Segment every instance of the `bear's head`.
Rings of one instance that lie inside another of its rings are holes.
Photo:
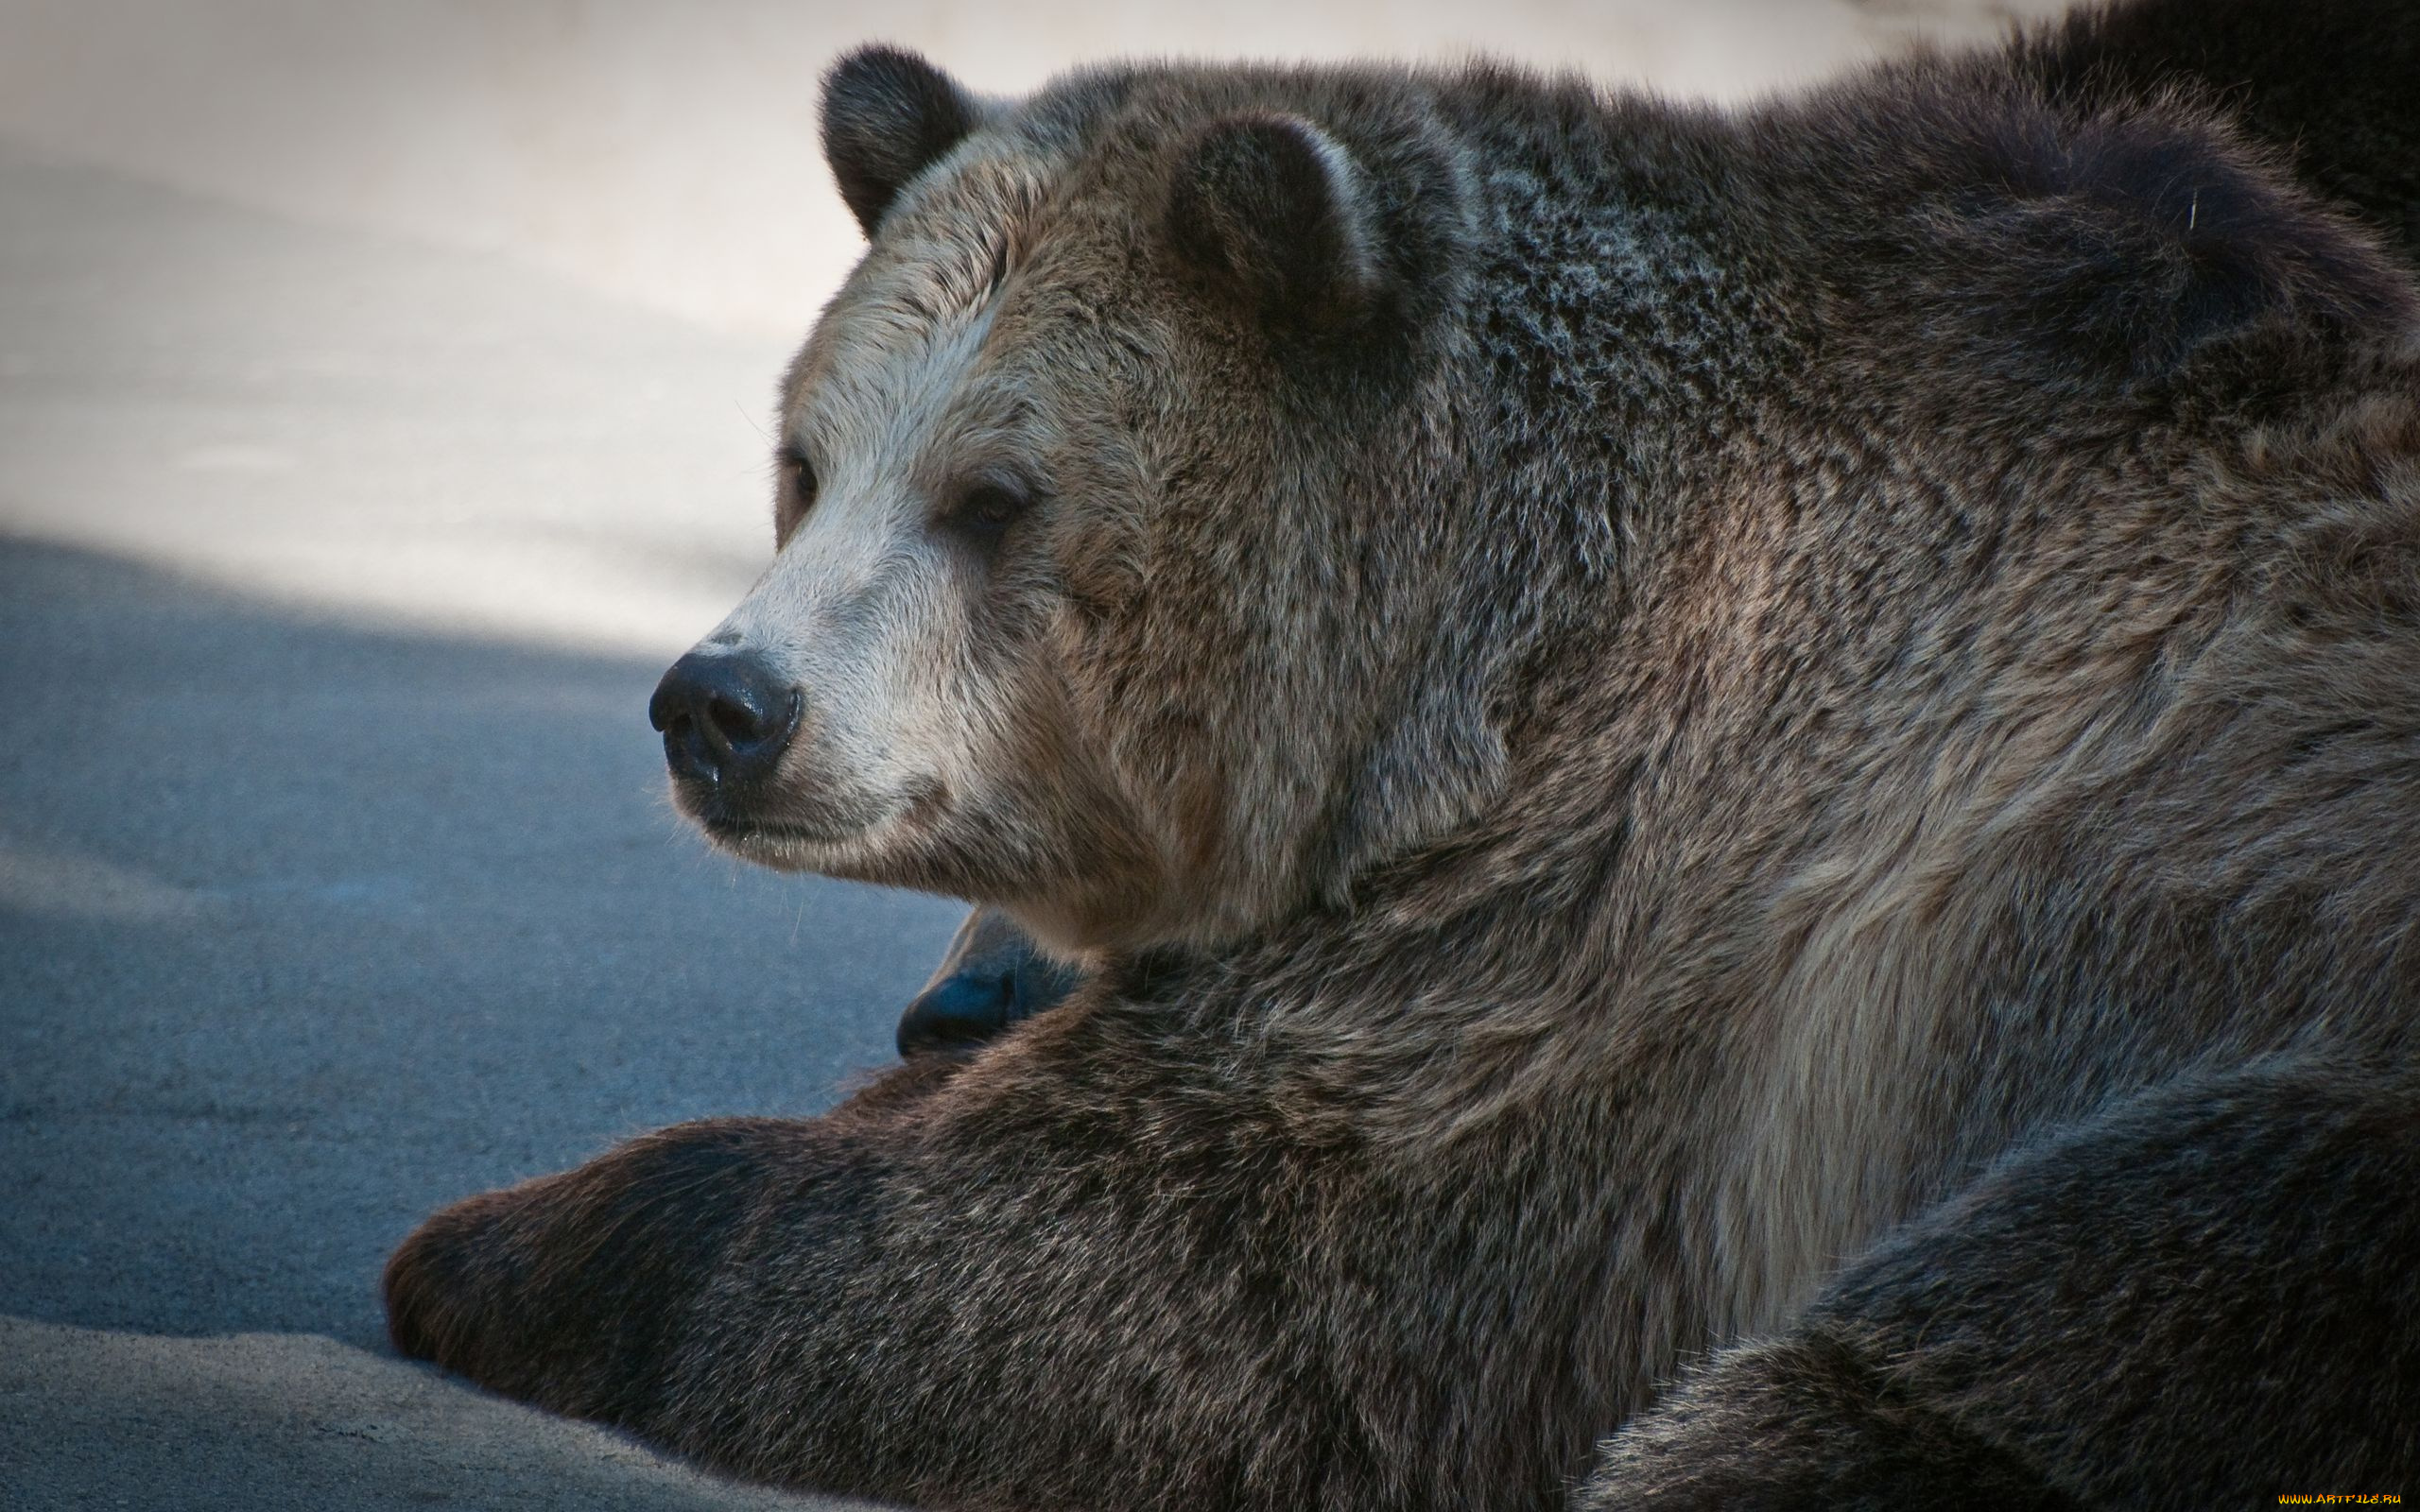
[[[752,860],[997,903],[1059,950],[1204,943],[1246,933],[1468,812],[1495,780],[1501,750],[1442,626],[1454,555],[1473,549],[1436,503],[1464,467],[1433,387],[1451,340],[1435,318],[1468,249],[1460,163],[1403,93],[1237,69],[1079,75],[1015,107],[975,96],[914,56],[877,47],[845,58],[825,82],[825,154],[871,247],[789,369],[781,392],[776,558],[742,604],[667,675],[653,703],[683,809],[726,849]]]

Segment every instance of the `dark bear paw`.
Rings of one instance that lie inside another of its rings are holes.
[[[492,1389],[553,1410],[634,1427],[645,1425],[663,1393],[682,1321],[722,1253],[760,1181],[753,1125],[730,1122],[683,1125],[644,1137],[579,1168],[460,1201],[425,1220],[392,1255],[383,1274],[389,1334],[399,1352],[434,1363]]]

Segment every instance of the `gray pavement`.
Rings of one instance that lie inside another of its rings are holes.
[[[942,901],[756,872],[713,856],[667,812],[643,704],[663,664],[740,592],[765,548],[752,429],[780,357],[481,260],[238,211],[0,150],[0,1507],[748,1507],[821,1504],[713,1481],[608,1435],[512,1407],[390,1354],[374,1289],[383,1256],[422,1214],[450,1198],[577,1161],[625,1135],[687,1116],[817,1110],[889,1055],[890,1025],[961,912]]]

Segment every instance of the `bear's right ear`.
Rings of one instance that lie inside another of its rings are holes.
[[[974,129],[982,117],[977,99],[916,53],[873,44],[839,59],[825,77],[821,112],[823,148],[842,197],[869,238],[901,190]]]
[[[1179,257],[1201,276],[1274,321],[1331,329],[1357,320],[1372,305],[1380,283],[1375,224],[1365,200],[1363,172],[1341,145],[1308,120],[1286,114],[1249,114],[1218,121],[1192,137],[1178,157],[1166,211],[1166,231]]]

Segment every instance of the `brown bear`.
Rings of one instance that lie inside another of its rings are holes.
[[[1893,62],[1803,97],[1724,114],[1481,64],[1457,69],[1114,66],[995,103],[894,50],[853,54],[826,83],[826,155],[872,245],[785,381],[775,564],[654,698],[680,803],[721,846],[767,864],[946,891],[994,906],[1081,980],[966,1055],[919,1056],[824,1119],[690,1124],[431,1217],[389,1262],[386,1292],[398,1348],[542,1405],[618,1424],[738,1474],[942,1505],[996,1507],[2210,1506],[2281,1491],[2420,1491],[2420,296],[2394,249],[2414,197],[2420,23],[2401,6],[2156,0],[1970,57]]]

